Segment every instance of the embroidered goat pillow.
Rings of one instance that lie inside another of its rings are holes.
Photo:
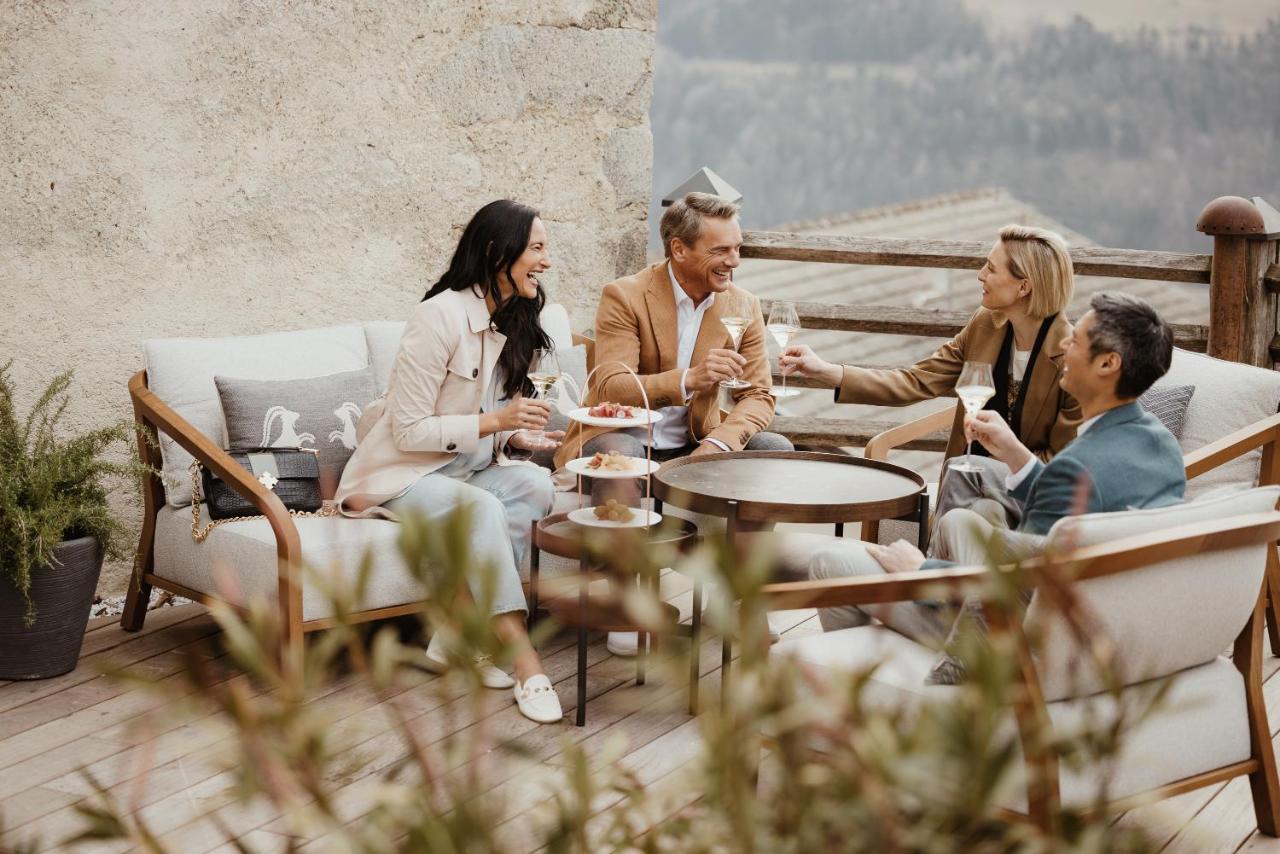
[[[224,415],[229,448],[242,449],[263,447],[312,448],[318,452],[321,493],[326,500],[332,498],[343,469],[356,446],[356,425],[363,409],[378,393],[374,371],[371,366],[360,370],[304,379],[278,380],[254,380],[214,376]]]

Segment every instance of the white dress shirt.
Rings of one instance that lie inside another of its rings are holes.
[[[1014,490],[1029,476],[1035,465],[1037,458],[1033,457],[1016,472],[1006,477],[1006,488],[1010,491]],[[1077,440],[1105,413],[1101,413],[1084,421],[1078,426],[1076,436]]]
[[[676,307],[677,321],[677,367],[685,369],[681,379],[681,393],[686,405],[667,406],[659,410],[664,418],[653,426],[653,447],[658,450],[681,448],[693,442],[688,425],[688,402],[691,396],[684,385],[684,377],[688,371],[700,328],[708,310],[714,304],[715,294],[709,294],[697,307],[678,282],[669,260],[667,266]],[[634,432],[644,441],[648,439],[647,430],[641,429]],[[728,447],[713,439],[707,439],[727,451]]]

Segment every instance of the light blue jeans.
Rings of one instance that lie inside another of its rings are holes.
[[[529,466],[490,466],[473,473],[465,480],[438,473],[424,475],[402,495],[387,502],[385,506],[398,515],[417,513],[437,521],[464,504],[470,506],[472,528],[469,546],[476,563],[468,577],[469,587],[478,602],[483,596],[483,579],[478,576],[483,566],[494,567],[494,595],[490,610],[493,615],[515,612],[527,612],[527,604],[518,569],[529,547],[532,523],[550,513],[554,495],[549,470]]]

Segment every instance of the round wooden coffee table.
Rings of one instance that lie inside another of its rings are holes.
[[[921,551],[927,546],[929,503],[925,478],[910,470],[884,462],[831,453],[796,451],[744,451],[677,458],[664,464],[654,476],[653,493],[658,500],[693,512],[726,518],[726,536],[731,549],[737,534],[745,527],[756,527],[769,523],[828,523],[836,525],[836,536],[842,536],[844,523],[903,518],[919,522]],[[701,621],[702,585],[695,580],[691,628],[693,648],[690,671],[690,712],[697,713],[698,661]],[[722,648],[722,684],[728,683],[732,643],[725,637]]]
[[[584,537],[618,535],[618,545],[625,548],[636,544],[638,536],[649,545],[673,545],[684,551],[697,543],[698,529],[692,521],[671,518],[649,528],[611,529],[586,529],[570,520],[567,511],[545,517],[533,523],[530,558],[530,629],[540,604],[562,623],[577,627],[577,698],[576,725],[583,726],[586,720],[586,673],[589,630],[616,632],[640,632],[637,660],[637,684],[645,684],[645,657],[650,639],[645,627],[634,625],[615,596],[603,601],[591,597],[589,592],[590,581],[606,577],[613,583],[625,583],[631,579],[622,578],[608,565],[584,566]],[[566,559],[579,561],[578,596],[553,598],[541,602],[539,587],[540,556],[543,551]],[[678,622],[678,608],[662,601],[661,606],[671,624]],[[652,594],[657,595],[657,577],[652,580]]]

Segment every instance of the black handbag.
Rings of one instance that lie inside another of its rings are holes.
[[[323,508],[317,450],[302,448],[254,448],[228,450],[228,455],[280,498],[292,515],[333,515],[333,510],[316,513]],[[257,507],[213,472],[193,461],[191,468],[192,486],[192,534],[196,542],[202,542],[216,526],[229,520],[261,516]],[[199,526],[202,495],[211,521],[203,530]]]

